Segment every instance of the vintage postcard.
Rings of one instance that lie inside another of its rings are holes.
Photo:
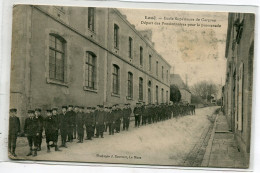
[[[8,151],[9,159],[22,160],[59,161],[117,164],[200,167],[249,168],[250,154],[253,77],[255,13],[237,13],[197,11],[181,11],[173,10],[58,6],[36,5],[14,5],[13,10],[11,71]]]

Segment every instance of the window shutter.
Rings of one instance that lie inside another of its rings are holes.
[[[238,121],[237,119],[238,123],[238,130],[241,131],[243,130],[243,75],[244,73],[243,64],[242,62],[239,68],[239,85],[238,100]]]

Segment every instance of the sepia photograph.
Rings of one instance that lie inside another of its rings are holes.
[[[88,7],[16,4],[13,8],[10,83],[10,97],[8,147],[8,158],[17,161],[48,161],[163,166],[226,168],[246,169],[250,167],[252,107],[254,52],[255,13],[247,13],[153,9]]]

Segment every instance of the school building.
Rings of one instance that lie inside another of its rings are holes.
[[[95,106],[99,104],[110,105],[117,103],[122,104],[129,103],[133,106],[136,102],[155,103],[169,103],[169,74],[171,66],[167,62],[153,47],[152,34],[151,30],[138,31],[118,9],[108,8],[80,7],[43,6],[27,5],[15,5],[13,11],[12,50],[11,73],[10,96],[10,108],[17,108],[19,116],[23,123],[27,110],[39,107],[45,110],[54,107],[60,108],[63,105],[70,105]]]

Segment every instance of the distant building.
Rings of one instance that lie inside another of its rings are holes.
[[[95,106],[99,104],[110,105],[117,103],[123,104],[128,103],[134,106],[136,102],[157,103],[165,103],[169,102],[170,88],[169,72],[171,68],[169,64],[154,48],[151,39],[152,32],[148,30],[139,32],[135,28],[117,9],[109,8],[44,6],[24,5],[15,5],[13,11],[13,29],[11,75],[10,106],[18,109],[18,113],[23,123],[27,110],[39,107],[45,110],[55,106],[59,108],[63,105],[74,104],[72,105]]]
[[[189,103],[190,105],[191,101],[191,93],[184,82],[183,81],[179,74],[170,74],[170,84],[172,85],[176,85],[179,89],[181,93],[181,102],[185,103]]]
[[[254,45],[254,37],[255,15],[247,13],[242,14],[236,13],[229,13],[228,22],[227,36],[226,43],[226,51],[225,55],[227,59],[226,74],[226,80],[225,85],[223,88],[223,106],[224,112],[229,122],[230,130],[234,132],[239,148],[245,155],[246,158],[249,159],[251,135],[251,128],[252,100],[253,78],[253,67]]]

